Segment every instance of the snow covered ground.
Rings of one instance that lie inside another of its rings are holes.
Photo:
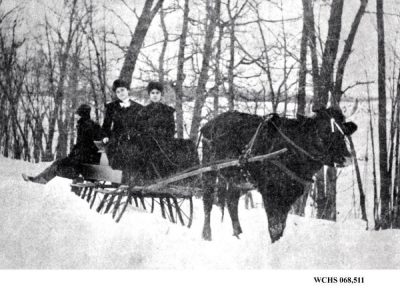
[[[229,218],[225,218],[224,222],[220,222],[221,214],[217,207],[213,211],[213,242],[205,242],[200,239],[203,215],[201,200],[195,200],[195,212],[194,223],[191,229],[170,223],[160,217],[131,207],[118,225],[107,215],[101,215],[88,208],[88,204],[69,192],[69,180],[57,178],[45,186],[24,182],[20,176],[22,171],[34,173],[40,171],[46,164],[36,165],[0,157],[0,224],[0,268],[7,269],[205,269],[400,269],[400,230],[366,231],[364,222],[350,218],[336,223],[290,215],[283,239],[271,245],[268,234],[266,214],[260,204],[259,195],[254,196],[258,205],[256,209],[246,210],[242,201],[240,205],[240,216],[244,233],[239,240],[231,236],[232,233]]]

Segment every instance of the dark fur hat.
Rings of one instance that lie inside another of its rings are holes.
[[[76,111],[76,115],[77,114],[82,117],[82,116],[86,116],[90,115],[91,107],[87,104],[83,104],[81,105],[80,105]]]
[[[129,86],[127,82],[121,79],[118,79],[114,81],[112,87],[112,91],[115,92],[118,87],[124,87],[129,90]]]
[[[149,93],[154,89],[159,90],[162,94],[163,92],[163,86],[161,82],[158,82],[153,81],[149,82],[149,83],[147,87],[147,92]]]

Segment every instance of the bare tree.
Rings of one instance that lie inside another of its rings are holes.
[[[314,63],[313,68],[314,86],[318,86],[315,92],[319,93],[314,95],[315,110],[327,106],[330,92],[332,95],[332,104],[338,107],[342,92],[342,83],[345,67],[350,54],[359,25],[367,4],[367,0],[361,0],[359,9],[353,21],[352,27],[347,38],[344,49],[338,63],[338,68],[336,74],[336,82],[334,82],[334,66],[336,61],[338,50],[341,31],[343,7],[345,1],[341,0],[333,0],[330,14],[327,38],[325,42],[325,46],[322,57],[322,62],[320,72],[315,65],[316,60],[312,57]],[[322,180],[316,184],[321,184],[317,191],[316,200],[318,209],[316,217],[336,220],[336,170],[333,168],[327,168],[326,177],[322,171],[316,176]],[[315,31],[311,29],[310,34],[312,46],[311,47],[315,47],[314,40]],[[312,48],[312,56],[315,53]]]
[[[131,83],[133,74],[138,57],[146,35],[152,21],[155,16],[161,7],[164,0],[157,0],[157,1],[153,8],[153,4],[154,0],[146,0],[141,14],[139,18],[125,57],[124,62],[120,74],[119,78],[125,80],[129,84]]]
[[[18,6],[10,10],[3,12],[0,5],[0,110],[0,119],[1,121],[0,132],[4,138],[3,143],[3,153],[7,158],[10,147],[12,150],[12,158],[21,159],[24,153],[26,159],[30,159],[29,144],[28,146],[27,132],[21,125],[20,118],[18,113],[23,89],[24,79],[27,73],[27,63],[18,58],[18,52],[26,39],[19,39],[17,33],[20,23],[17,13],[20,10]]]
[[[54,96],[54,108],[49,118],[49,136],[46,143],[45,159],[50,161],[53,157],[52,149],[55,130],[56,121],[61,119],[62,111],[62,107],[64,99],[64,87],[68,72],[68,62],[70,57],[70,53],[72,45],[80,26],[83,16],[79,15],[79,9],[77,4],[77,0],[73,0],[70,4],[66,3],[66,8],[68,12],[67,33],[65,39],[63,36],[61,30],[52,27],[49,21],[46,20],[45,26],[46,30],[49,59],[48,65],[50,70],[54,70],[50,72],[49,81],[50,89]],[[58,73],[57,84],[54,84],[55,80],[54,64],[51,55],[52,51],[51,46],[56,44],[52,42],[51,31],[54,31],[58,38],[57,42],[59,49],[56,53],[59,70]],[[58,123],[58,125],[60,135],[67,134],[66,128],[63,125],[63,123]],[[62,149],[60,153],[56,157],[62,157],[66,155],[66,150]],[[60,18],[64,16],[60,15],[56,16]]]
[[[381,212],[379,228],[384,229],[388,229],[391,223],[390,218],[390,193],[389,189],[390,183],[390,176],[388,170],[387,134],[386,101],[386,71],[385,48],[385,40],[384,19],[383,12],[384,14],[383,1],[381,0],[377,0],[376,3],[377,12],[376,16],[377,20],[378,50],[378,111],[379,117],[378,121],[379,159],[380,181],[381,181],[380,188],[380,196]]]
[[[316,108],[324,107],[327,105],[329,93],[332,89],[332,82],[335,62],[337,55],[339,44],[341,30],[342,24],[342,16],[343,10],[344,0],[333,0],[331,4],[331,10],[330,17],[327,24],[329,24],[327,37],[325,43],[325,48],[322,57],[322,61],[319,80],[320,80],[319,87],[319,92],[318,96],[314,99]]]
[[[43,75],[45,75],[45,71],[46,67],[43,66],[45,59],[43,51],[38,48],[29,63],[29,67],[30,75],[27,76],[25,83],[25,90],[26,101],[22,103],[24,107],[24,111],[29,113],[31,117],[31,120],[28,124],[30,127],[33,145],[33,159],[36,163],[40,161],[44,151],[42,140],[47,139],[47,135],[43,127],[43,121],[48,110],[48,105],[46,105],[46,97],[43,92],[44,90],[43,86],[45,81]]]
[[[307,12],[310,8],[310,1],[306,0],[302,0],[303,6],[303,25],[301,41],[300,48],[300,55],[299,62],[300,60],[299,79],[298,91],[297,100],[297,114],[305,114],[306,98],[306,84],[307,62],[307,48],[310,31],[309,33],[309,17]]]
[[[363,16],[365,12],[366,7],[368,3],[368,0],[360,0],[360,6],[357,12],[352,24],[351,29],[347,38],[345,41],[345,45],[341,56],[338,62],[335,81],[332,93],[332,101],[334,106],[338,106],[339,103],[343,94],[342,88],[345,68],[351,53],[355,37],[360,23]]]
[[[179,138],[183,138],[183,99],[184,95],[183,88],[183,84],[185,77],[184,71],[185,55],[186,42],[188,30],[189,18],[189,0],[185,0],[184,4],[182,29],[180,37],[178,57],[177,74],[176,87],[175,85],[176,95],[176,106],[175,104],[176,112],[177,134]]]
[[[213,6],[207,4],[207,14],[209,21],[206,31],[202,59],[202,64],[196,90],[196,97],[193,112],[192,122],[190,132],[190,138],[195,141],[197,140],[201,119],[201,113],[204,103],[206,99],[206,84],[208,80],[209,65],[210,59],[212,52],[212,43],[217,24],[217,21],[219,17],[221,5],[221,0],[215,0],[214,8]]]
[[[229,32],[229,52],[230,58],[229,56],[228,73],[228,108],[231,112],[234,108],[234,102],[235,94],[234,79],[235,57],[235,47],[236,39],[235,34],[236,26],[236,22],[243,12],[245,8],[248,3],[248,0],[244,1],[240,6],[238,1],[236,0],[233,6],[232,5],[231,0],[228,0],[226,6],[228,13],[229,18],[228,22]]]
[[[215,57],[215,66],[214,73],[215,85],[212,90],[214,99],[213,104],[213,117],[217,117],[219,113],[219,97],[221,93],[221,89],[223,85],[222,75],[221,68],[222,46],[222,40],[224,35],[224,31],[225,25],[220,19],[218,23],[218,26],[219,32],[216,44],[216,49],[217,49]]]
[[[160,15],[160,21],[163,34],[163,40],[161,52],[159,56],[159,70],[158,68],[159,74],[159,81],[164,84],[165,73],[164,68],[165,56],[169,39],[169,36],[165,21],[165,11],[163,7],[161,7],[159,15]]]
[[[94,104],[96,120],[99,121],[100,117],[100,113],[99,108],[107,102],[107,92],[106,75],[108,70],[107,57],[107,36],[105,14],[103,9],[102,14],[102,20],[103,24],[100,29],[95,27],[94,18],[98,10],[95,6],[92,0],[85,0],[85,8],[88,13],[87,21],[81,25],[81,28],[86,37],[87,43],[88,73],[86,73],[88,81],[90,85],[91,93]]]

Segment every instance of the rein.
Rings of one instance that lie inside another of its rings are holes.
[[[290,144],[305,155],[311,159],[318,162],[322,163],[321,159],[313,156],[305,150],[295,143],[287,136],[273,123],[272,124],[276,129],[283,139],[284,139]]]

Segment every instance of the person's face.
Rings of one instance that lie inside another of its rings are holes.
[[[152,89],[149,94],[150,98],[151,101],[154,102],[159,102],[161,99],[162,94],[161,93],[158,89]]]
[[[118,87],[115,92],[119,100],[120,99],[121,101],[125,101],[130,98],[129,97],[127,88],[123,87]]]

